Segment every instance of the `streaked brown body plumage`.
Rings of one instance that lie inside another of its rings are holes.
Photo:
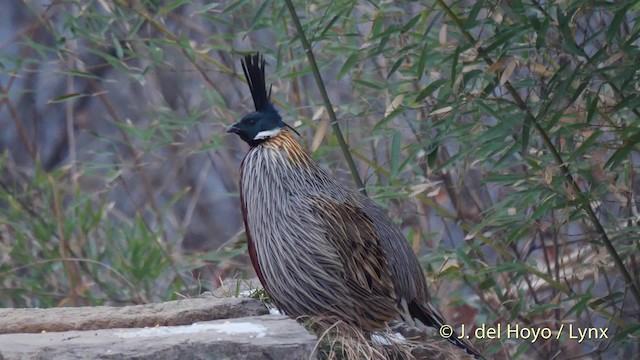
[[[436,309],[431,306],[425,278],[418,260],[399,229],[378,205],[356,191],[341,184],[316,164],[295,139],[270,104],[264,83],[264,62],[258,56],[245,58],[245,72],[251,88],[257,111],[246,116],[239,122],[229,127],[228,131],[237,133],[252,146],[241,164],[240,191],[242,211],[251,259],[259,278],[275,305],[291,317],[308,316],[334,317],[368,331],[377,330],[393,320],[403,320],[412,325],[416,324],[439,328],[445,323]],[[479,355],[469,343],[450,340],[474,355]]]
[[[273,302],[287,314],[294,317],[308,315],[334,316],[368,330],[380,327],[397,316],[395,288],[383,248],[377,239],[375,225],[366,213],[364,203],[369,200],[342,186],[314,163],[287,130],[282,130],[277,136],[251,149],[242,163],[240,187],[246,230],[250,237],[254,264],[260,269],[261,278]]]

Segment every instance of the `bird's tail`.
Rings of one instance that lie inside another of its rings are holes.
[[[446,324],[443,317],[437,309],[428,302],[420,304],[413,302],[407,305],[409,312],[414,319],[425,326],[435,328],[441,336],[445,337],[450,342],[477,359],[483,360],[485,359],[481,354],[471,343],[466,337],[460,337],[452,327]],[[450,334],[448,337],[444,334]],[[443,332],[443,327],[446,330]]]

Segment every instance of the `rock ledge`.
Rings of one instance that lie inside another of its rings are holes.
[[[23,359],[136,359],[142,360],[171,359],[276,359],[280,360],[313,358],[313,350],[318,339],[293,320],[281,315],[268,315],[268,311],[260,301],[247,298],[217,298],[211,296],[204,298],[190,299],[138,306],[37,309],[0,309],[0,360]]]

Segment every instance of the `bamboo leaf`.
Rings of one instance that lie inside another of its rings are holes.
[[[393,75],[404,62],[405,60],[405,58],[401,57],[396,61],[389,71],[387,78],[388,79]]]
[[[77,93],[72,93],[68,94],[62,95],[48,101],[47,103],[50,104],[64,102],[70,100],[88,96],[87,94]]]
[[[252,24],[248,31],[250,32],[254,30],[260,23],[260,19],[262,18],[265,11],[271,4],[271,0],[265,0],[260,7],[254,16],[250,24]]]
[[[521,151],[522,155],[527,153],[527,149],[529,145],[531,130],[532,125],[535,120],[531,115],[526,115],[523,123],[521,135]]]
[[[353,52],[347,59],[339,71],[337,77],[338,80],[342,79],[346,73],[347,74],[350,71],[353,66],[353,65],[357,63],[359,59],[359,53],[357,52]]]
[[[442,85],[447,82],[447,79],[439,79],[432,82],[419,93],[414,100],[416,103],[421,101],[427,97],[432,95],[432,93],[436,91]]]
[[[398,174],[399,170],[401,151],[401,146],[402,136],[399,130],[395,130],[393,134],[391,147],[390,158],[390,167],[391,171],[390,174],[391,178],[396,178]]]
[[[425,68],[428,55],[428,47],[424,46],[420,54],[420,57],[417,64],[417,69],[416,73],[417,81],[421,81],[423,74],[424,76],[424,70]]]
[[[572,153],[568,159],[568,161],[575,161],[579,157],[591,150],[598,139],[604,133],[600,130],[596,130],[584,141],[578,149]]]

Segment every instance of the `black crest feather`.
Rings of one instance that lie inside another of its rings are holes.
[[[252,95],[256,111],[262,111],[270,106],[271,87],[267,93],[265,74],[265,67],[266,61],[260,53],[257,53],[253,55],[246,55],[243,61],[241,61],[243,70]]]
[[[270,109],[275,111],[270,99],[271,95],[271,85],[267,92],[266,84],[265,71],[266,61],[260,53],[257,53],[252,55],[246,55],[241,61],[243,71],[252,95],[256,111],[259,112]],[[300,134],[292,127],[282,121],[282,124],[300,136]]]

